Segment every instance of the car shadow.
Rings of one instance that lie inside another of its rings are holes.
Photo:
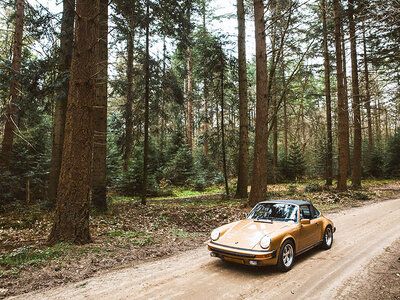
[[[282,274],[282,272],[278,270],[276,266],[255,266],[245,265],[233,262],[222,260],[224,259],[216,259],[213,264],[215,268],[218,268],[223,271],[228,271],[232,272],[245,274],[250,276],[259,277],[261,274],[262,276],[269,275],[275,275]],[[292,270],[297,268],[301,268],[301,263],[309,259],[314,255],[322,251],[318,246],[300,255],[296,256],[294,264]]]

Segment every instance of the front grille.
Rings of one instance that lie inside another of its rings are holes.
[[[210,250],[217,253],[221,254],[230,255],[236,257],[249,258],[253,258],[257,257],[255,255],[247,254],[240,253],[234,252],[218,249],[211,247],[210,246]]]

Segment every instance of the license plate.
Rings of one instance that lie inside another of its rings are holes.
[[[233,262],[237,263],[244,264],[244,261],[242,259],[238,259],[224,256],[224,259],[227,261]]]

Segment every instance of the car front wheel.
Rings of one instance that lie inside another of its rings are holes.
[[[326,250],[330,249],[332,245],[333,241],[333,232],[331,226],[327,226],[324,232],[324,234],[322,244],[322,248]]]
[[[295,252],[295,248],[293,242],[290,240],[286,240],[282,245],[279,252],[277,267],[280,271],[285,272],[289,271],[291,269],[294,262]]]

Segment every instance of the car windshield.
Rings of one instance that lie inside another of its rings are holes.
[[[258,203],[248,215],[247,219],[264,220],[288,221],[292,221],[297,222],[298,210],[297,206],[292,204],[280,203]]]

